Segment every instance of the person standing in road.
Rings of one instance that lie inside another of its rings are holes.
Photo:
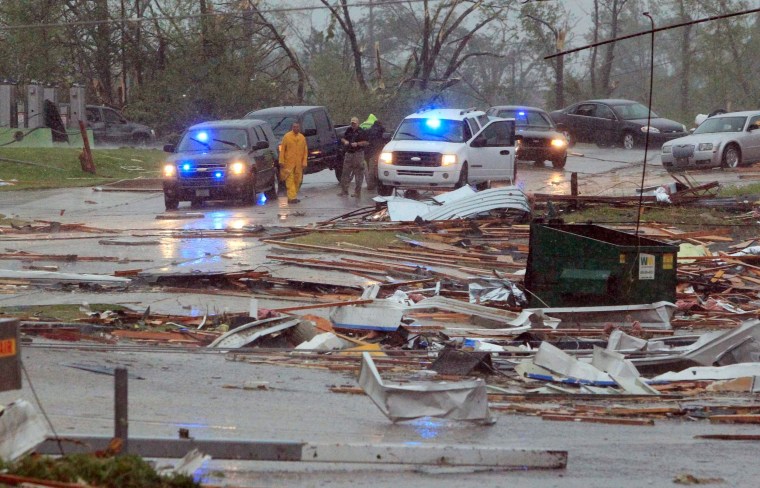
[[[355,190],[351,196],[357,198],[361,196],[361,189],[364,178],[364,149],[368,144],[365,133],[359,126],[359,119],[356,117],[352,117],[350,126],[346,131],[341,141],[345,149],[345,155],[343,165],[343,169],[340,183],[341,189],[339,196],[347,196],[349,187],[352,179],[356,177]]]
[[[288,203],[295,204],[300,202],[297,196],[303,177],[303,171],[307,164],[308,149],[306,140],[303,134],[301,134],[300,124],[296,122],[292,124],[291,131],[287,132],[283,137],[280,148],[279,160],[280,168],[280,180],[286,183]]]
[[[361,126],[369,125],[365,131],[368,144],[364,151],[367,165],[366,182],[367,180],[367,190],[374,191],[377,187],[378,178],[377,169],[379,156],[385,144],[384,137],[385,129],[381,122],[371,113],[368,118]]]

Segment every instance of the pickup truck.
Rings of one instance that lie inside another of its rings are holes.
[[[481,111],[453,109],[436,109],[417,112],[406,117],[396,130],[390,142],[383,148],[378,164],[379,194],[386,196],[392,194],[395,188],[459,188],[468,184],[476,184],[480,190],[489,187],[491,181],[509,181],[514,185],[516,178],[515,154],[516,150],[515,120],[490,117]]]
[[[143,146],[152,143],[155,139],[155,131],[144,125],[129,121],[119,112],[112,108],[104,106],[86,105],[86,113],[87,127],[92,129],[95,144],[117,144],[133,146]]]
[[[326,107],[321,106],[281,106],[252,111],[245,115],[245,119],[257,119],[266,121],[270,125],[275,136],[279,142],[295,121],[300,123],[302,132],[306,138],[309,151],[307,167],[305,173],[310,174],[326,169],[334,169],[336,177],[339,181],[342,173],[342,160],[343,152],[339,141],[346,127],[334,127]]]
[[[176,210],[181,201],[190,201],[192,206],[196,206],[209,199],[240,200],[243,204],[252,205],[258,202],[257,193],[264,193],[267,199],[275,199],[277,195],[277,140],[266,121],[250,120],[227,120],[208,122],[192,126],[183,134],[178,145],[165,145],[164,150],[172,154],[168,157],[163,167],[163,187],[166,210]]]

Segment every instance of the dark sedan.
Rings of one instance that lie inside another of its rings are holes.
[[[601,147],[620,146],[626,149],[631,149],[644,143],[648,131],[650,146],[660,147],[664,142],[688,135],[685,125],[663,118],[652,112],[649,126],[647,126],[647,107],[639,102],[621,99],[605,99],[579,102],[564,109],[552,112],[550,116],[571,144],[578,142],[587,142],[594,143]]]
[[[506,105],[508,106],[494,106],[487,111],[487,115],[503,118],[515,119],[516,133],[520,142],[517,148],[517,160],[532,161],[543,164],[544,161],[551,161],[554,168],[560,169],[564,167],[567,159],[567,139],[558,131],[549,115],[542,109],[531,107]]]

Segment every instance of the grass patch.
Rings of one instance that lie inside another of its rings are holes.
[[[130,455],[102,458],[89,454],[74,454],[56,458],[41,456],[27,456],[16,463],[6,466],[9,474],[47,480],[70,483],[85,483],[92,486],[107,488],[193,488],[202,486],[189,476],[184,475],[160,476],[150,464],[138,456]]]
[[[82,171],[79,157],[82,149],[65,147],[59,148],[9,148],[0,148],[0,180],[7,181],[16,180],[13,185],[0,186],[0,191],[23,189],[38,189],[76,187],[96,185],[127,178],[146,177],[159,177],[160,164],[166,155],[162,151],[151,149],[122,148],[118,149],[93,149],[93,157],[97,173],[93,175]],[[35,165],[12,162],[7,160],[26,161]]]
[[[737,214],[718,209],[699,207],[670,206],[653,208],[646,207],[641,219],[642,224],[648,222],[677,225],[728,225],[725,219],[729,216],[733,216]],[[560,215],[568,223],[584,223],[590,220],[595,223],[604,224],[604,223],[617,224],[635,223],[638,209],[634,207],[615,207],[599,205],[590,207],[574,212],[564,212]]]
[[[730,185],[721,187],[718,193],[718,197],[737,197],[752,196],[756,199],[760,199],[760,183],[753,183],[748,185],[738,186]]]
[[[24,220],[11,218],[6,216],[7,215],[0,214],[0,226],[8,226],[15,225],[20,226],[28,224],[29,222]]]
[[[314,232],[307,235],[294,238],[289,241],[301,244],[336,247],[341,243],[347,243],[359,246],[377,249],[375,248],[387,247],[401,242],[396,237],[396,232],[382,231],[361,231],[354,233],[322,232]]]
[[[65,322],[87,317],[86,313],[79,310],[82,305],[76,304],[60,304],[56,305],[29,305],[5,307],[0,307],[0,316],[23,316],[27,317],[31,316]],[[94,312],[102,312],[108,310],[116,311],[119,310],[130,310],[125,307],[119,305],[109,304],[92,304],[88,307]]]

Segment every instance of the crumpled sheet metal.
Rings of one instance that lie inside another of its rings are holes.
[[[454,299],[438,296],[426,298],[405,308],[409,310],[441,310],[471,315],[484,320],[481,324],[484,328],[505,330],[508,326],[510,332],[520,333],[529,330],[535,322],[535,314],[524,310],[519,314],[477,304],[467,303]],[[544,323],[549,322],[555,325],[559,322],[549,317],[544,317]]]
[[[514,306],[524,306],[528,303],[524,293],[514,284],[510,281],[505,279],[489,278],[484,278],[471,281],[468,286],[470,303],[478,304],[491,301],[498,302],[506,302]]]
[[[709,366],[692,367],[678,372],[668,372],[655,377],[653,380],[659,382],[665,381],[669,382],[688,381],[719,380],[727,380],[745,377],[749,377],[760,376],[760,362],[754,362],[752,363],[743,363],[717,367]]]
[[[685,358],[706,366],[722,366],[740,363],[755,362],[760,362],[760,320],[754,319],[743,322],[739,328],[730,330],[711,341],[701,345],[685,354]]]
[[[531,212],[527,197],[522,190],[514,186],[502,187],[475,192],[471,187],[466,186],[459,189],[436,196],[430,204],[400,197],[377,197],[373,200],[380,202],[387,202],[390,221],[413,221],[418,218],[427,221],[467,218],[486,213],[492,210],[503,209],[515,210],[526,213]]]
[[[369,353],[364,352],[362,356],[362,363],[359,378],[359,385],[387,418],[394,422],[410,420],[425,417],[434,417],[455,420],[477,421],[489,424],[495,423],[489,413],[486,383],[481,379],[441,383],[406,383],[402,384],[384,383]]]
[[[46,440],[49,433],[49,429],[42,416],[27,400],[17,400],[4,408],[0,413],[0,461],[12,462],[30,452],[38,445]]]

